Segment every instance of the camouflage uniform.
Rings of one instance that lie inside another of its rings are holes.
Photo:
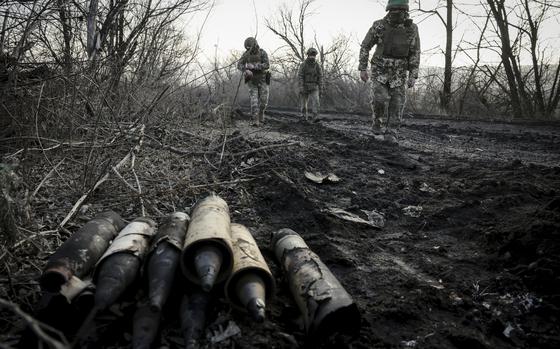
[[[251,108],[251,115],[254,122],[258,125],[264,121],[264,113],[267,107],[269,95],[269,87],[266,78],[269,67],[269,61],[267,52],[257,46],[255,46],[244,53],[240,59],[237,66],[240,71],[250,70],[252,73],[252,78],[246,82],[249,92]],[[247,68],[248,64],[253,67],[249,69]]]
[[[389,131],[392,124],[396,127],[400,126],[406,97],[405,90],[408,78],[417,79],[420,60],[420,43],[417,26],[410,19],[406,19],[403,24],[392,24],[389,20],[389,14],[385,18],[375,21],[362,42],[359,59],[359,71],[366,71],[368,62],[369,52],[373,46],[377,45],[371,60],[372,114],[374,125],[379,128],[385,125]],[[388,118],[391,125],[387,125]]]
[[[320,65],[315,59],[307,58],[300,66],[298,72],[298,77],[300,93],[300,97],[302,116],[308,121],[308,105],[309,103],[313,119],[316,119],[318,115],[320,104],[320,92],[322,85],[322,71]]]

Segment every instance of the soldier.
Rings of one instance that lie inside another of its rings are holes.
[[[417,78],[420,60],[420,43],[417,26],[408,17],[408,0],[389,0],[386,9],[388,13],[383,19],[375,21],[362,42],[359,59],[360,78],[365,82],[369,79],[367,68],[369,53],[372,47],[377,45],[371,61],[372,89],[372,128],[374,132],[380,131],[385,128],[386,140],[397,142],[396,128],[391,128],[392,124],[398,128],[401,122],[406,97],[405,92],[405,85],[412,89]]]
[[[302,116],[306,122],[308,119],[308,101],[311,105],[312,119],[317,120],[318,112],[320,104],[320,93],[322,86],[322,71],[320,66],[316,59],[318,52],[315,48],[309,48],[307,51],[307,58],[300,66],[298,72],[299,88],[300,92]]]
[[[251,106],[251,115],[255,126],[260,126],[264,121],[264,113],[268,104],[270,78],[269,67],[269,61],[267,53],[258,46],[256,39],[252,37],[248,37],[244,42],[245,52],[240,59],[237,66],[239,70],[243,71],[245,82],[248,86]]]

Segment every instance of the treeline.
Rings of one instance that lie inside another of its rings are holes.
[[[247,102],[235,63],[239,54],[203,67],[198,59],[198,37],[185,37],[182,26],[184,16],[205,16],[211,4],[209,0],[161,0],[133,2],[126,0],[33,0],[27,1],[5,0],[0,2],[0,132],[2,137],[31,135],[55,138],[71,135],[93,139],[104,130],[114,128],[117,121],[159,123],[189,116],[200,117],[219,110],[228,112],[238,104]],[[522,118],[550,118],[558,116],[560,97],[560,59],[543,27],[560,14],[560,6],[553,0],[488,0],[484,2],[441,0],[428,9],[421,1],[410,1],[411,15],[420,25],[425,16],[435,16],[441,23],[445,38],[440,47],[427,53],[444,55],[444,68],[423,68],[417,86],[409,93],[408,110],[412,112],[447,115],[459,117],[494,115]],[[318,16],[316,0],[301,0],[279,7],[274,16],[264,19],[264,25],[286,45],[272,54],[273,86],[270,102],[272,106],[298,106],[296,71],[309,46],[317,47],[325,78],[322,102],[324,108],[346,111],[369,112],[369,90],[358,78],[356,59],[358,53],[354,41],[343,33],[329,42],[318,42],[308,22],[311,16]],[[459,23],[469,28],[469,41],[458,31]],[[489,55],[497,57],[497,64],[485,64],[483,58]],[[459,55],[471,63],[457,67],[454,62]]]

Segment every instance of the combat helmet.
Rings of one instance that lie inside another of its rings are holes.
[[[312,47],[308,49],[306,53],[309,56],[315,56],[319,53],[318,52],[315,48]]]
[[[388,3],[386,7],[386,11],[395,10],[404,10],[408,11],[409,9],[409,1],[407,0],[388,0]]]
[[[247,37],[244,42],[244,46],[247,50],[258,46],[257,40],[253,37]]]

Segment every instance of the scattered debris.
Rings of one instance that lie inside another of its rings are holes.
[[[511,332],[515,329],[509,322],[503,332],[503,335],[508,338],[512,337],[511,336]]]
[[[411,348],[415,348],[417,345],[417,341],[415,340],[411,340],[409,341],[402,341],[401,343],[404,347]]]
[[[323,174],[319,172],[314,172],[305,171],[304,173],[305,177],[311,181],[316,183],[319,184],[338,183],[341,179],[333,173]]]
[[[421,206],[408,206],[404,208],[403,209],[403,213],[408,216],[416,218],[420,217],[423,210],[423,207]]]
[[[349,221],[368,225],[377,228],[383,228],[385,224],[385,219],[383,215],[374,210],[371,211],[361,210],[363,212],[367,215],[368,219],[366,220],[362,218],[355,214],[346,211],[339,208],[329,208],[325,211],[341,219]]]
[[[432,193],[436,193],[437,191],[428,185],[428,184],[424,182],[420,185],[419,189],[420,191],[425,192]]]
[[[230,320],[227,326],[224,330],[220,324],[219,329],[219,331],[210,337],[210,342],[213,344],[219,343],[224,341],[232,337],[240,334],[241,330],[235,322]]]

